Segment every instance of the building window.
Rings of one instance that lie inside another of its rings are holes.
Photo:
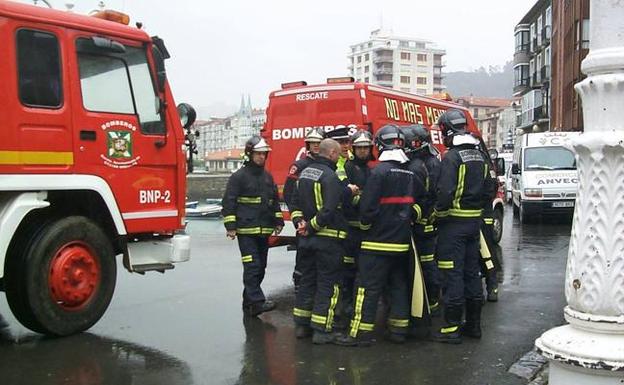
[[[367,44],[368,48],[371,48],[372,46],[372,42],[370,42]]]
[[[410,80],[410,76],[400,76],[400,82],[404,84],[409,84],[411,79]]]
[[[519,52],[528,51],[530,47],[529,32],[528,30],[524,30],[516,32],[515,37],[515,52]]]
[[[360,55],[358,56],[357,57],[357,63],[361,63],[362,61],[362,56]]]
[[[418,94],[424,95],[428,93],[428,90],[426,89],[418,88],[416,91],[417,95]]]
[[[364,72],[367,73],[369,72],[369,67],[367,64],[364,68]]]
[[[411,91],[410,88],[407,88],[403,87],[399,89],[404,92],[409,92]]]
[[[537,45],[538,47],[542,45],[542,33],[541,35],[542,27],[542,16],[540,15],[537,20],[536,30],[537,40]]]
[[[417,54],[417,61],[422,62],[426,62],[427,60],[427,54]]]
[[[528,86],[529,84],[529,65],[525,64],[521,64],[514,67],[514,87],[523,86]]]
[[[22,29],[17,32],[17,58],[19,82],[19,96],[22,104],[35,107],[52,108],[60,107],[62,103],[62,88],[59,46],[57,38],[52,34],[38,31]]]
[[[427,78],[425,77],[417,77],[417,84],[420,85],[426,85],[427,83]]]
[[[364,80],[365,83],[369,83],[369,77],[365,77]]]
[[[370,57],[371,56],[367,53],[366,52],[364,59],[366,61],[368,61]]]
[[[533,52],[536,50],[537,43],[536,32],[536,25],[534,22],[530,27],[530,51]]]
[[[401,52],[401,56],[400,54],[401,60],[411,60],[411,54],[407,52]]]
[[[409,47],[409,42],[407,41],[399,41],[399,46],[402,47]]]
[[[581,44],[581,48],[584,49],[589,49],[590,37],[590,19],[584,19],[582,23],[582,31],[581,35],[582,37]]]

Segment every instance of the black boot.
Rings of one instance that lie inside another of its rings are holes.
[[[472,300],[466,302],[466,322],[462,329],[462,335],[469,337],[480,339],[482,335],[480,324],[482,302],[479,300]]]
[[[313,333],[312,340],[313,344],[321,345],[322,344],[329,344],[333,343],[335,339],[335,335],[333,333],[329,332],[324,332],[316,330],[314,330]]]
[[[254,317],[258,316],[259,314],[273,310],[276,308],[276,304],[272,301],[266,300],[267,301],[257,303],[250,305],[244,306],[243,309],[244,313],[249,316]]]
[[[370,332],[360,332],[357,337],[351,337],[350,335],[346,334],[339,335],[334,341],[335,345],[346,346],[352,346],[367,347],[371,345],[373,341],[372,337]]]
[[[295,335],[297,339],[301,339],[306,338],[312,336],[312,329],[310,326],[306,325],[296,325],[295,328]]]
[[[441,328],[433,334],[433,341],[452,344],[461,344],[462,341],[460,328],[463,309],[458,306],[446,306],[444,313],[446,325]]]

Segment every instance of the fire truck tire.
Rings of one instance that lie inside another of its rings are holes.
[[[15,314],[17,319],[28,328],[28,319],[31,314],[40,326],[36,331],[51,335],[64,336],[80,332],[89,328],[99,320],[107,308],[112,298],[116,281],[116,263],[113,249],[109,239],[100,227],[90,219],[80,216],[72,216],[57,220],[45,226],[37,236],[27,246],[22,256],[24,260],[23,279],[26,284],[25,296],[21,298],[25,312]]]

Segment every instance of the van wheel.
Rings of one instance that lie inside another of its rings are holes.
[[[17,319],[25,326],[35,331],[52,335],[64,336],[86,330],[99,320],[108,306],[112,297],[116,280],[116,264],[112,246],[106,235],[98,225],[89,219],[81,216],[73,216],[54,221],[43,227],[37,236],[32,238],[14,264],[21,267],[7,273],[13,276],[11,282],[22,282],[23,293],[16,292],[20,285],[7,285],[7,297],[9,304]]]
[[[493,238],[494,242],[498,244],[500,241],[502,237],[503,231],[503,214],[502,209],[496,209],[493,213]]]

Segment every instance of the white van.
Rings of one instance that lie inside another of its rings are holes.
[[[521,222],[526,223],[537,216],[558,215],[572,215],[574,211],[575,200],[577,195],[578,181],[575,155],[564,146],[571,138],[579,135],[579,132],[545,132],[524,134],[517,139],[514,151],[512,167],[512,195],[514,215],[519,215]]]

